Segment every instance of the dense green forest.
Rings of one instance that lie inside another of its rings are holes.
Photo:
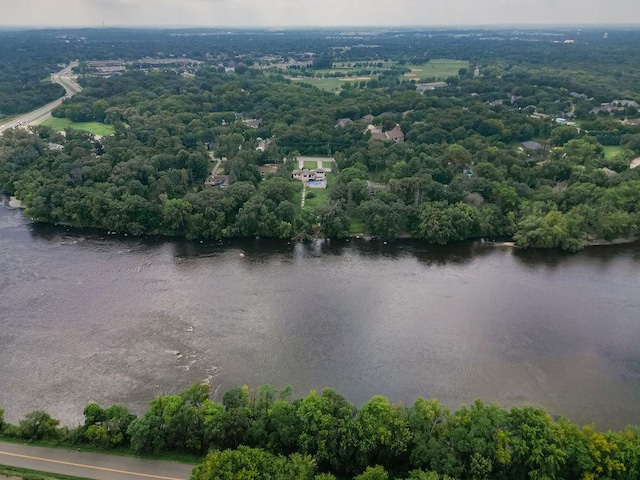
[[[16,33],[0,32],[0,43],[2,47],[0,51],[0,124],[7,117],[32,110],[63,96],[65,92],[62,86],[48,82],[51,73],[61,69],[56,65],[64,60],[64,55],[54,54],[39,42],[35,50],[23,33]]]
[[[204,459],[192,476],[193,480],[258,479],[336,479],[379,480],[397,478],[421,480],[456,479],[463,480],[538,479],[585,480],[589,479],[636,480],[640,474],[640,438],[638,429],[629,427],[619,432],[599,432],[592,426],[579,427],[564,418],[554,419],[541,408],[526,406],[504,410],[494,404],[486,405],[479,401],[451,413],[437,401],[420,398],[411,406],[393,405],[383,396],[376,396],[358,409],[332,389],[311,392],[304,398],[291,400],[291,387],[279,391],[268,385],[253,391],[247,387],[231,389],[224,394],[220,404],[210,400],[208,386],[196,385],[182,393],[155,398],[144,415],[137,417],[120,404],[105,408],[91,403],[84,409],[84,424],[74,428],[60,427],[58,421],[43,411],[30,412],[16,425],[4,423],[0,412],[0,431],[5,438],[54,442],[65,445],[91,445],[99,449],[128,450],[137,453],[187,453]]]
[[[81,77],[84,91],[65,102],[53,114],[76,122],[97,121],[113,126],[115,135],[98,139],[78,131],[67,131],[65,136],[40,125],[31,133],[10,130],[0,140],[0,191],[19,197],[27,207],[25,214],[36,220],[135,234],[183,235],[191,239],[219,239],[238,236],[301,237],[316,235],[339,237],[362,233],[389,239],[405,235],[440,244],[467,239],[511,237],[521,246],[577,250],[593,242],[635,238],[640,232],[640,169],[630,169],[631,161],[640,155],[637,78],[640,61],[633,43],[640,35],[637,31],[617,31],[605,41],[598,31],[557,31],[552,35],[535,31],[505,32],[380,32],[370,38],[380,48],[358,48],[362,37],[319,31],[290,32],[281,36],[268,32],[137,32],[103,31],[48,32],[54,51],[79,58],[138,58],[162,51],[165,58],[188,56],[204,61],[194,75],[174,66],[147,69],[133,63],[123,75],[109,78]],[[339,92],[328,92],[289,78],[291,72],[258,64],[265,54],[301,59],[312,51],[312,63],[295,71],[295,76],[315,76],[314,70],[344,61],[356,67],[380,60],[397,65],[370,78],[344,82]],[[325,190],[310,191],[302,208],[302,183],[290,177],[299,155],[331,156],[336,159]],[[443,88],[421,91],[405,69],[439,57],[469,60],[471,65],[446,78]],[[228,176],[228,188],[207,187],[204,182],[218,159],[224,157],[220,172]],[[371,123],[384,132],[400,128],[404,142],[374,139],[366,128]],[[257,167],[274,164],[277,170],[264,176]],[[353,122],[337,127],[336,121],[345,117]],[[269,139],[269,146],[257,149],[263,139]],[[258,125],[249,125],[246,119],[259,119]],[[598,111],[605,102],[611,108]]]

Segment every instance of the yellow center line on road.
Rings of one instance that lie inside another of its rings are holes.
[[[182,478],[167,477],[149,474],[139,473],[115,469],[88,465],[64,461],[50,459],[26,455],[0,451],[0,455],[4,455],[39,461],[77,467],[116,473],[163,480],[186,480]]]

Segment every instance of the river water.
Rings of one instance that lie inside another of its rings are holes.
[[[28,224],[17,210],[0,209],[0,405],[13,423],[28,411],[45,409],[68,425],[81,424],[83,407],[92,400],[104,405],[123,403],[139,414],[154,395],[175,393],[197,381],[209,381],[218,399],[231,386],[270,384],[281,387],[291,383],[297,396],[328,385],[359,405],[377,393],[407,405],[420,396],[436,398],[452,409],[478,398],[505,406],[534,404],[579,423],[594,423],[601,429],[640,423],[640,245],[596,248],[575,255],[528,251],[471,243],[437,248],[414,242],[319,241],[305,244],[259,240],[208,244],[125,238],[104,233]]]

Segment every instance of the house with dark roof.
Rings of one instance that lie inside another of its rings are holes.
[[[269,174],[276,174],[277,172],[277,165],[271,164],[266,165],[258,166],[257,169],[260,174],[262,178],[264,178]]]
[[[226,188],[229,184],[229,175],[216,175],[214,176],[209,176],[205,182],[205,185],[217,188]]]
[[[349,124],[353,122],[350,118],[340,118],[342,119],[338,119],[335,125],[335,128],[339,128],[344,127]]]
[[[263,139],[259,137],[257,138],[258,144],[256,148],[256,151],[265,151],[268,147],[270,145],[274,142],[272,138],[269,138]]]
[[[258,128],[262,125],[262,119],[244,119],[243,122],[245,124],[251,128],[257,129]]]
[[[392,140],[396,143],[400,143],[404,142],[405,137],[399,125],[396,125],[393,129],[388,131],[384,132],[387,138],[388,139]]]

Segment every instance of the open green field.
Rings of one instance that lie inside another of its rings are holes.
[[[327,161],[323,161],[322,164],[322,168],[327,169],[335,170],[335,163],[333,162]]]
[[[335,68],[327,69],[321,69],[313,72],[319,77],[312,77],[292,78],[292,82],[304,82],[315,86],[323,90],[333,92],[339,92],[346,81],[359,82],[364,80],[368,80],[379,75],[360,77],[346,77],[346,75],[351,74],[358,69],[371,67],[346,67],[345,64],[336,64]],[[469,68],[469,61],[445,59],[433,59],[427,63],[420,65],[405,65],[413,71],[404,76],[419,81],[427,79],[435,79],[442,80],[448,77],[458,75],[458,71],[462,68]],[[345,77],[341,78],[319,78],[323,75],[337,73],[335,72],[344,73]],[[383,69],[387,69],[397,64],[390,62],[385,62]]]
[[[317,162],[315,161],[304,161],[303,164],[303,168],[311,170],[315,170],[317,167]]]
[[[323,204],[326,203],[328,197],[328,193],[327,189],[311,189],[307,188],[307,194],[305,202],[305,209],[314,209]],[[309,194],[313,191],[313,195],[310,199]]]
[[[605,157],[606,159],[610,159],[616,156],[620,153],[622,152],[622,147],[618,146],[604,146],[604,151]]]
[[[110,125],[103,124],[98,122],[72,122],[71,120],[64,118],[57,118],[53,117],[41,123],[44,125],[58,131],[63,131],[68,128],[79,130],[86,131],[95,135],[112,135],[114,132],[114,128]]]
[[[303,82],[309,84],[326,91],[333,92],[339,92],[344,84],[345,80],[334,78],[309,78],[305,77],[301,78],[292,79],[292,81],[297,82]]]
[[[412,72],[404,75],[408,77],[418,80],[434,78],[439,79],[444,79],[451,76],[458,76],[458,71],[462,68],[469,68],[469,62],[465,61],[445,59],[433,59],[427,63],[420,65],[408,65],[408,68],[411,68]]]

